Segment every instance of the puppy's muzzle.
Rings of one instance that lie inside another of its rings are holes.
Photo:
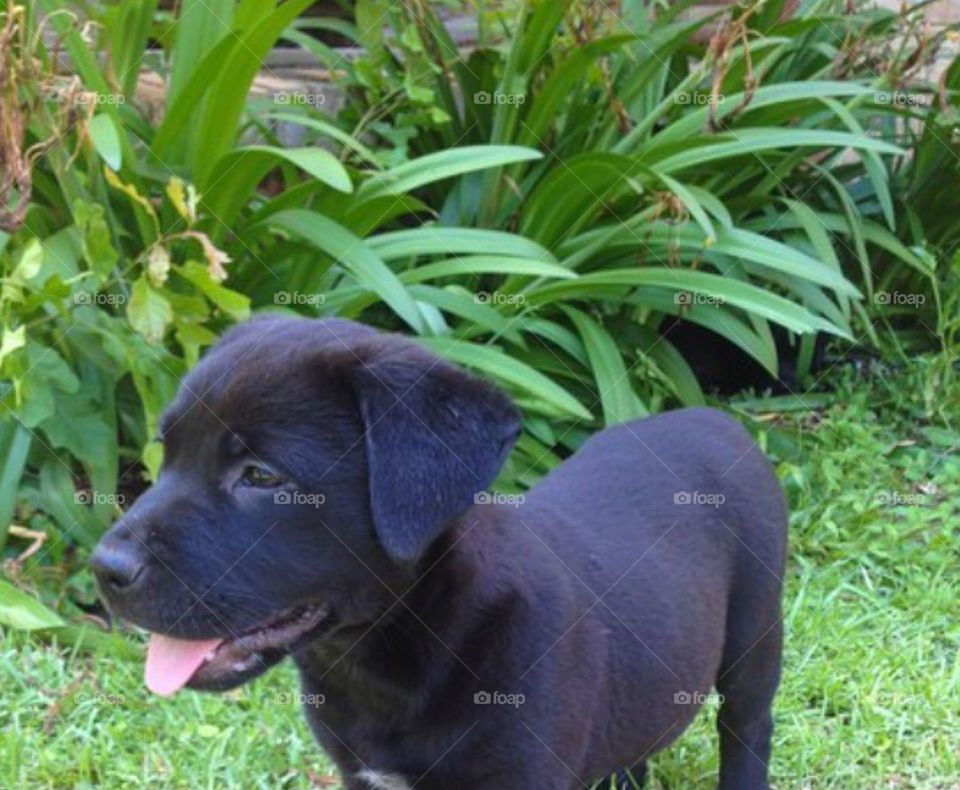
[[[110,602],[114,602],[134,592],[139,583],[143,578],[148,559],[145,550],[127,529],[120,526],[113,529],[101,540],[91,558],[91,566],[97,581],[104,595]]]

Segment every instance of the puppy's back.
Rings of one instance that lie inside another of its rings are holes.
[[[785,534],[786,514],[782,491],[770,464],[751,436],[735,419],[716,409],[688,408],[610,427],[593,436],[572,456],[537,485],[527,498],[559,510],[568,521],[593,525],[592,539],[603,530],[603,518],[620,513],[629,513],[634,524],[641,522],[685,521],[691,513],[708,513],[711,509],[743,539],[765,535],[776,545],[772,546],[773,557],[781,553]]]

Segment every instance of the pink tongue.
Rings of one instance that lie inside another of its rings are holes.
[[[224,640],[220,639],[204,640],[183,640],[159,634],[151,634],[145,666],[145,683],[152,692],[162,696],[172,695],[186,684],[203,662]]]

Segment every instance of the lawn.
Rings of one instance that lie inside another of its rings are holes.
[[[884,788],[960,789],[960,657],[960,584],[957,517],[960,489],[960,436],[942,415],[956,414],[959,397],[943,358],[923,358],[897,365],[840,366],[826,377],[832,392],[766,403],[741,401],[729,404],[757,426],[761,443],[774,458],[790,499],[792,548],[787,581],[785,678],[776,708],[777,729],[772,770],[774,787],[861,790]],[[247,687],[221,697],[184,693],[168,701],[147,694],[135,645],[128,654],[53,648],[7,631],[0,638],[0,784],[11,787],[144,786],[183,787],[340,787],[330,763],[314,745],[298,708],[296,679],[290,667],[282,667]],[[716,749],[711,712],[705,712],[679,742],[652,761],[651,788],[710,788],[716,783]]]

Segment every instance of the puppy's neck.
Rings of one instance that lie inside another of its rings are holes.
[[[409,713],[431,695],[429,690],[458,680],[469,682],[476,671],[468,663],[481,659],[474,637],[493,622],[506,622],[517,602],[513,591],[497,585],[497,569],[489,566],[487,544],[496,538],[496,525],[470,511],[451,525],[420,559],[406,586],[388,594],[383,612],[372,622],[353,624],[304,648],[294,656],[305,686],[324,693],[329,700],[348,699],[351,707],[361,707],[384,717],[401,710]]]

